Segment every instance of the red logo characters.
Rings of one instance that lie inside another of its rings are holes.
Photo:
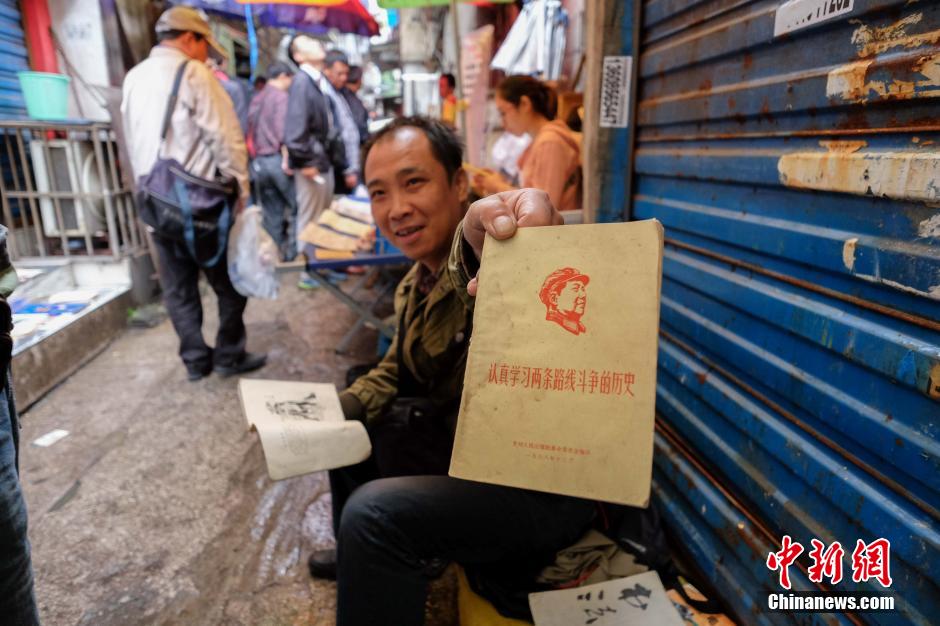
[[[893,582],[890,573],[890,541],[884,538],[880,538],[867,544],[859,538],[851,556],[852,580],[857,583],[874,579],[887,589]],[[827,577],[832,584],[838,584],[843,578],[843,559],[845,552],[840,542],[836,541],[827,547],[822,541],[815,538],[811,540],[812,549],[808,554],[812,562],[807,571],[809,581],[822,584]],[[769,552],[766,563],[768,569],[779,572],[779,585],[785,589],[791,589],[789,566],[795,564],[797,559],[804,551],[803,545],[793,541],[789,535],[785,535],[782,540],[780,552]]]

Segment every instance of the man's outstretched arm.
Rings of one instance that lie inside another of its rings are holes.
[[[472,204],[456,232],[448,262],[448,275],[467,306],[470,307],[477,290],[477,273],[486,233],[501,241],[513,237],[518,228],[558,225],[564,224],[563,217],[553,206],[547,193],[534,189],[519,189],[491,195]]]

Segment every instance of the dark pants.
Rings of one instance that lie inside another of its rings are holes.
[[[18,445],[18,422],[7,379],[4,372],[0,402],[0,611],[1,621],[12,626],[30,626],[39,624],[37,609],[34,593],[29,542],[27,538],[27,512],[20,485],[17,463]]]
[[[234,289],[228,274],[227,260],[225,254],[212,268],[201,268],[190,255],[184,243],[170,240],[154,235],[153,242],[158,252],[160,276],[165,304],[175,330],[180,339],[179,354],[189,371],[207,372],[214,365],[234,365],[244,356],[246,337],[245,327],[242,319],[247,300]],[[204,273],[218,300],[219,327],[214,350],[205,343],[202,332],[203,313],[198,283],[200,269]]]
[[[263,210],[263,226],[274,240],[284,260],[292,260],[296,253],[296,234],[295,230],[297,207],[293,178],[287,175],[281,167],[282,159],[280,154],[256,157],[252,162],[251,169],[257,195]]]
[[[521,563],[550,564],[556,551],[576,542],[588,527],[595,513],[594,503],[585,500],[463,480],[444,476],[410,476],[374,479],[368,475],[376,466],[366,463],[330,472],[338,550],[337,626],[389,625],[408,626],[423,624],[428,581],[440,573],[442,562],[454,561],[466,566],[504,565],[510,568]]]

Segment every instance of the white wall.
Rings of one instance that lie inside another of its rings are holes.
[[[99,0],[48,0],[53,30],[71,66],[59,52],[59,72],[71,76],[69,106],[69,117],[109,121],[110,116],[79,78],[80,75],[88,85],[109,86],[108,66]]]

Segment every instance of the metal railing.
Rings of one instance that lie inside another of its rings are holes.
[[[132,189],[123,175],[117,137],[110,124],[95,122],[77,123],[24,120],[20,121],[0,121],[0,198],[3,222],[9,229],[8,248],[12,258],[86,255],[119,259],[147,249],[147,239],[138,220]]]

